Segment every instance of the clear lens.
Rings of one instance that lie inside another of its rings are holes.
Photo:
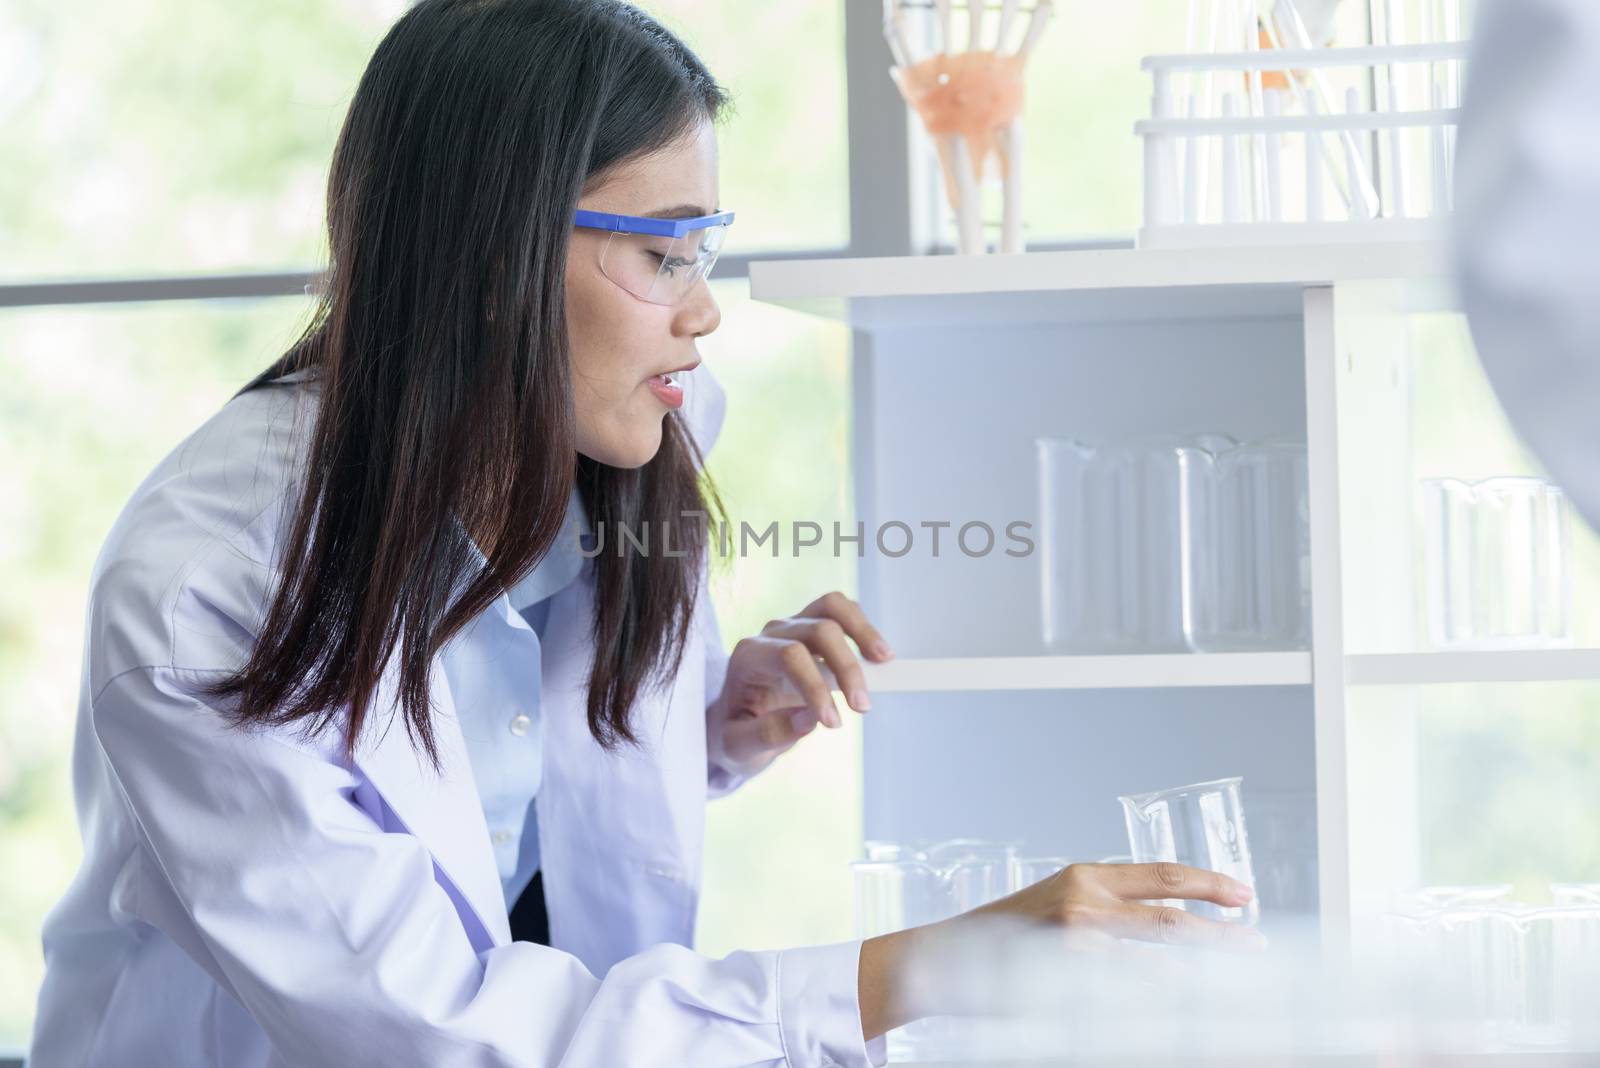
[[[662,305],[672,305],[681,301],[696,284],[708,274],[720,250],[727,225],[716,225],[688,232],[677,238],[644,234],[611,232],[601,254],[601,272],[610,280],[639,299]]]

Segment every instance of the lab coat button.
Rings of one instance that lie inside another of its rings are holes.
[[[519,713],[510,720],[509,729],[514,736],[521,737],[527,734],[531,726],[531,718],[527,715],[523,713]]]

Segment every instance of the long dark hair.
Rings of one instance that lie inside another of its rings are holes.
[[[398,657],[399,705],[410,739],[439,765],[429,703],[430,662],[445,643],[536,565],[559,533],[574,480],[593,524],[667,529],[680,555],[605,552],[595,558],[595,610],[587,711],[589,731],[606,748],[637,742],[629,711],[647,684],[675,673],[681,662],[706,552],[707,520],[724,510],[702,472],[703,458],[677,411],[666,416],[659,452],[638,470],[609,467],[576,454],[565,301],[565,265],[574,209],[585,184],[722,113],[727,97],[692,51],[651,18],[619,0],[422,0],[397,21],[376,49],[358,85],[334,151],[328,190],[329,264],[317,309],[297,342],[245,390],[295,370],[312,369],[321,398],[305,461],[305,481],[281,544],[280,578],[246,664],[215,687],[240,725],[299,725],[314,733],[345,717],[345,753],[351,757],[387,663]]]

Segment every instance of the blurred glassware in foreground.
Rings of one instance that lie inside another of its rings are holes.
[[[1409,896],[1410,910],[1384,914],[1362,924],[1365,955],[1390,957],[1406,970],[1430,973],[1434,996],[1468,1016],[1473,1043],[1483,1050],[1563,1049],[1595,1042],[1600,1036],[1600,901],[1576,884],[1554,884],[1551,889],[1554,906],[1534,907],[1509,900],[1507,886],[1429,888]]]
[[[1593,1065],[1600,1050],[1600,1014],[1594,1013],[1600,910],[1540,910],[1509,918],[1482,909],[1452,914],[1450,944],[1408,948],[1379,937],[1342,953],[1311,921],[1278,934],[1264,953],[1233,954],[1179,947],[1160,954],[1114,942],[1101,950],[1066,950],[1058,932],[999,922],[962,931],[927,958],[907,961],[925,995],[961,1008],[969,1057],[982,1063],[1038,1061],[1143,1066],[1269,1064],[1273,1066],[1511,1064],[1529,1053],[1541,1068]]]
[[[1018,843],[965,839],[951,839],[942,841],[902,843],[875,840],[865,843],[866,859],[851,864],[855,887],[857,936],[864,938],[934,923],[984,905],[1023,887]],[[954,1018],[930,1016],[889,1032],[887,1045],[892,1059],[948,1053],[964,1046],[966,1021]]]

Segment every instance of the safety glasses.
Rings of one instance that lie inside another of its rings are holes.
[[[581,210],[575,211],[575,226],[607,232],[600,258],[600,269],[606,278],[639,299],[660,305],[676,305],[711,271],[734,215],[732,211],[681,219],[668,219]]]

